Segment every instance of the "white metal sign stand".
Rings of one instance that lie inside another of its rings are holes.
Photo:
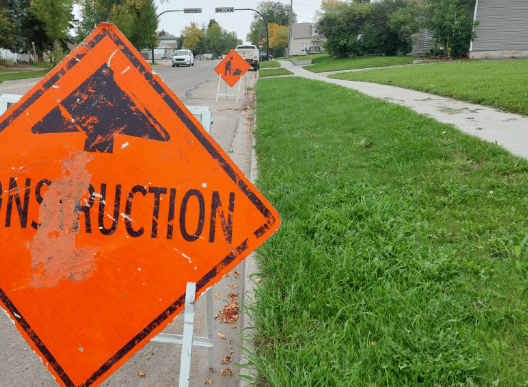
[[[214,371],[213,325],[213,306],[212,293],[211,289],[206,291],[207,315],[207,323],[208,337],[193,337],[194,319],[195,314],[194,310],[196,287],[196,283],[187,282],[184,317],[184,328],[183,335],[169,334],[160,333],[150,341],[158,342],[180,344],[182,345],[182,352],[180,368],[180,372],[179,387],[188,387],[190,378],[191,357],[192,345],[209,348],[209,368]]]
[[[225,84],[226,93],[224,94],[220,94],[220,86],[222,78],[220,74],[219,76],[219,80],[217,92],[216,101],[217,103],[219,95],[220,96],[227,96],[225,97],[234,96],[232,97],[236,96],[236,103],[238,103],[238,100],[240,91],[241,83],[239,79],[238,83],[238,89],[236,94],[229,94],[227,88],[228,84],[224,82]],[[243,75],[244,79],[245,79],[245,74]]]

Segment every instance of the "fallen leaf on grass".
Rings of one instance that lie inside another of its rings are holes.
[[[260,283],[261,279],[259,278],[257,278],[256,282],[257,284]]]
[[[208,380],[207,378],[204,384],[207,384],[212,385],[212,381],[209,377]]]
[[[226,336],[222,334],[219,332],[218,333],[218,337],[219,337],[224,340],[226,340]]]
[[[143,371],[139,370],[138,375],[141,377],[145,377],[146,375]]]

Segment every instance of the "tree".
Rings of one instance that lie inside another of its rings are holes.
[[[275,57],[280,56],[284,53],[284,51],[288,45],[289,41],[289,27],[285,26],[281,26],[275,23],[271,23],[268,25],[269,33],[269,48],[273,50],[273,54]]]
[[[220,26],[215,22],[210,23],[206,33],[206,37],[208,44],[208,46],[212,53],[215,58],[222,54],[224,48],[223,45],[223,32]]]
[[[158,21],[156,15],[156,7],[153,0],[80,0],[79,4],[82,8],[82,20],[77,29],[78,40],[82,40],[92,32],[101,22],[108,21],[116,26],[130,41],[138,50],[145,48],[154,48],[157,44],[157,39],[156,30],[158,26]]]
[[[237,38],[237,34],[234,32],[227,32],[226,30],[222,30],[222,54],[226,54],[232,49],[236,48],[237,45],[241,45],[243,41]]]
[[[457,57],[466,55],[469,50],[470,43],[476,36],[474,29],[479,23],[473,21],[473,16],[471,13],[471,4],[466,0],[426,0],[425,5],[426,15],[427,19],[426,24],[427,28],[434,34],[436,44],[444,50],[446,56],[450,57],[453,56]]]
[[[81,20],[76,29],[77,39],[78,43],[84,40],[100,23],[105,21],[108,17],[108,13],[100,8],[97,10],[96,5],[93,0],[80,0],[78,4],[81,6],[81,13],[82,15]]]
[[[3,19],[0,23],[12,33],[9,34],[6,32],[2,39],[6,45],[1,47],[3,47],[14,52],[19,52],[24,50],[26,43],[21,31],[23,21],[27,17],[29,4],[25,5],[23,1],[19,0],[0,0],[0,10],[2,10]]]
[[[256,8],[262,15],[268,24],[274,23],[280,26],[289,26],[290,6],[279,2],[266,1],[266,2],[259,2]],[[251,24],[249,33],[247,36],[247,40],[251,42],[252,44],[257,45],[259,40],[266,38],[266,28],[261,16],[258,14],[254,14],[254,19]],[[294,11],[292,14],[292,23],[297,22],[297,17]]]
[[[329,54],[344,58],[362,53],[362,49],[360,40],[361,31],[367,18],[369,9],[369,4],[352,3],[338,3],[326,10],[319,19],[318,28],[321,34],[325,36],[326,40],[323,44]]]
[[[384,1],[369,4],[368,15],[361,30],[361,37],[363,45],[363,50],[368,53],[389,55],[406,54],[410,52],[413,44],[412,35],[418,31],[420,27],[419,18],[421,10],[417,3],[406,0],[382,0]]]
[[[66,38],[72,15],[73,0],[31,0],[31,5],[30,9],[33,15],[38,19],[42,21],[46,32],[46,35],[53,40],[53,63],[55,64],[64,57],[64,52],[59,41]]]
[[[211,28],[212,24],[216,23],[217,24],[219,23],[214,19],[210,19],[210,20],[207,27],[208,29]]]
[[[263,16],[266,20],[268,24],[273,23],[284,26],[289,25],[290,10],[290,6],[278,1],[276,2],[268,1],[258,3],[257,9]],[[292,23],[297,22],[297,17],[294,11],[292,14]],[[259,14],[254,14],[254,20],[260,20],[261,18]]]
[[[148,0],[140,2],[131,3],[131,10],[134,14],[134,27],[131,32],[129,39],[132,44],[139,50],[143,48],[148,48],[152,49],[156,47],[158,42],[156,32],[158,25],[158,21],[156,15],[156,7],[153,0]]]
[[[5,48],[11,48],[14,42],[13,35],[15,34],[16,28],[15,24],[11,20],[8,16],[6,8],[0,8],[0,47]]]
[[[193,50],[191,51],[196,51],[199,42],[203,35],[203,31],[198,28],[194,22],[191,22],[191,25],[182,30],[182,34],[184,37],[183,45],[188,49]]]

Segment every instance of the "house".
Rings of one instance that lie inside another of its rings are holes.
[[[417,56],[422,56],[432,48],[434,47],[434,34],[427,29],[422,29],[417,33],[413,35],[413,45],[411,53],[408,55]],[[423,7],[423,0],[415,0],[419,6]]]
[[[177,37],[171,34],[167,34],[158,37],[158,49],[163,49],[164,51],[163,58],[161,59],[168,59],[172,58],[173,54],[173,52],[177,50],[178,48]]]
[[[527,26],[528,18],[528,2],[525,0],[477,0],[475,8],[474,18],[481,23],[475,29],[477,37],[472,42],[470,48],[470,58],[474,59],[487,58],[493,58],[528,57],[528,30]]]
[[[323,52],[322,43],[324,41],[324,37],[318,33],[315,24],[309,23],[292,23],[291,28],[291,42],[290,55],[299,56]]]
[[[167,33],[161,36],[158,36],[158,43],[157,47],[153,50],[149,49],[141,49],[141,55],[147,60],[152,60],[152,51],[154,51],[154,60],[171,59],[174,51],[178,49],[177,37],[171,34]]]

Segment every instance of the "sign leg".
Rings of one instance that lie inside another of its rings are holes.
[[[184,326],[182,345],[182,350],[180,372],[179,387],[188,387],[190,378],[191,355],[193,340],[194,316],[195,312],[194,309],[195,301],[196,283],[187,282],[185,301]]]
[[[218,101],[219,91],[221,80],[221,75],[219,75],[219,81],[217,91],[216,102]]]
[[[240,92],[241,84],[243,82],[239,81],[238,83],[238,87],[237,96],[236,103],[238,103],[239,96]],[[245,75],[244,76],[245,78]]]
[[[208,338],[212,344],[213,342],[213,318],[214,320],[213,311],[213,305],[212,288],[209,288],[206,294],[207,314],[207,322]],[[208,350],[209,358],[209,368],[214,372],[214,346],[210,346]]]

